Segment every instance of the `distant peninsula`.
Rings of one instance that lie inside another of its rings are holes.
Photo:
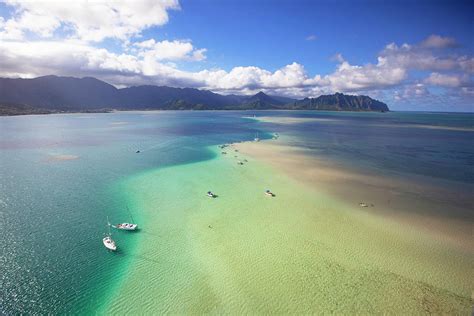
[[[114,110],[279,110],[314,110],[337,111],[370,111],[385,112],[390,110],[385,103],[366,96],[347,95],[340,93],[299,100],[278,96],[273,96],[260,92],[252,96],[236,95],[221,95],[210,91],[191,88],[178,88],[148,85],[131,87],[119,89],[103,81],[90,77],[81,78],[52,76],[45,76],[32,79],[22,79],[0,78],[0,115],[44,114],[68,112],[106,112]]]

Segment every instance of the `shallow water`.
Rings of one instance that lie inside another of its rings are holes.
[[[472,114],[387,113],[383,114],[287,112],[264,112],[265,116],[288,116],[332,119],[288,125],[258,122],[242,116],[252,116],[254,112],[144,112],[6,117],[0,118],[0,204],[1,254],[0,305],[3,312],[80,313],[107,310],[123,313],[128,309],[120,293],[136,293],[135,298],[144,298],[143,311],[156,306],[139,288],[127,288],[127,278],[137,271],[146,271],[139,278],[156,280],[155,302],[162,303],[163,311],[177,311],[176,304],[193,307],[193,311],[310,311],[312,305],[301,303],[301,309],[291,308],[279,299],[281,294],[272,295],[274,300],[249,302],[249,297],[258,297],[259,289],[235,279],[235,273],[245,273],[230,263],[205,254],[209,251],[224,252],[234,249],[207,249],[208,244],[219,246],[220,238],[201,235],[201,225],[206,232],[218,230],[219,224],[207,224],[210,219],[224,220],[212,209],[206,214],[206,202],[221,205],[228,221],[239,225],[235,233],[227,231],[229,239],[250,241],[242,237],[257,233],[245,226],[249,209],[240,214],[239,201],[230,197],[233,191],[250,195],[249,190],[262,190],[276,186],[275,181],[266,182],[266,175],[248,173],[233,161],[230,170],[218,152],[208,149],[216,144],[252,139],[258,130],[260,138],[270,138],[272,131],[292,138],[293,144],[310,148],[314,154],[385,174],[417,174],[472,186],[474,158]],[[131,220],[126,205],[144,230],[137,234],[116,233],[114,237],[119,245],[119,252],[114,255],[104,250],[101,240],[108,215],[112,222]],[[301,257],[302,261],[295,262],[301,270],[308,269],[301,253],[280,253],[274,248],[259,248],[261,240],[252,248],[241,248],[242,244],[235,245],[235,254],[247,256],[250,265],[261,250],[269,260],[277,260],[280,255]],[[206,192],[213,181],[229,195],[212,201],[200,198],[201,191]],[[256,225],[273,225],[268,210],[259,215]],[[212,165],[202,169],[199,165],[213,160],[223,164],[221,173],[214,172]],[[150,240],[157,251],[148,255],[142,247],[145,240]],[[277,289],[284,289],[295,275],[288,274]],[[257,201],[249,198],[256,210],[269,200]],[[268,282],[278,282],[274,275],[261,275]],[[275,240],[284,244],[287,238]],[[240,186],[252,182],[247,189]],[[297,303],[297,294],[290,300]],[[181,188],[193,188],[191,193]]]
[[[428,236],[400,225],[379,219],[316,191],[309,190],[267,166],[251,160],[243,166],[237,165],[234,156],[223,156],[218,159],[147,172],[123,182],[129,197],[142,210],[149,228],[144,229],[126,280],[105,311],[113,313],[302,313],[320,312],[401,313],[463,313],[469,309],[469,293],[472,283],[465,276],[469,274],[472,255],[452,249]],[[220,196],[211,200],[204,195],[210,189]],[[266,187],[277,193],[274,198],[264,195]]]

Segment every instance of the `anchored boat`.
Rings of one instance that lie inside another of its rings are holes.
[[[116,251],[117,248],[115,242],[111,237],[112,235],[110,231],[110,224],[107,219],[108,232],[103,239],[103,243],[106,248],[112,251]]]
[[[217,197],[218,196],[213,193],[214,192],[208,191],[207,194],[207,196],[213,198]]]
[[[260,140],[261,139],[257,136],[259,136],[258,133],[259,132],[257,132],[254,139],[255,142],[259,142]]]
[[[138,226],[137,224],[127,223],[119,223],[121,224],[113,225],[111,226],[114,228],[124,230],[135,230],[139,227]]]
[[[139,225],[131,223],[126,223],[126,222],[124,223],[120,223],[115,225],[111,225],[113,228],[123,230],[133,231],[137,229]],[[134,222],[133,217],[127,205],[127,209],[129,213],[132,222]]]
[[[271,191],[267,189],[265,192],[266,195],[273,197],[275,196],[275,194],[271,192]]]

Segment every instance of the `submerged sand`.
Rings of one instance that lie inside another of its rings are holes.
[[[142,219],[139,246],[134,250],[123,250],[123,255],[132,257],[128,274],[105,310],[112,313],[327,313],[470,314],[473,283],[471,279],[473,252],[464,243],[464,232],[451,238],[437,238],[429,229],[403,223],[384,206],[383,199],[371,195],[357,196],[351,202],[350,185],[362,180],[372,184],[372,178],[320,165],[295,155],[290,151],[260,142],[237,145],[227,149],[228,155],[220,155],[220,150],[212,149],[218,156],[212,160],[150,171],[127,180],[122,185],[134,212],[140,211]],[[367,201],[374,204],[374,208],[361,208],[358,201]],[[331,192],[340,184],[345,193],[340,196]],[[204,194],[210,189],[219,196],[213,200]],[[277,195],[272,198],[263,193],[268,187]],[[453,233],[448,227],[445,236]]]
[[[280,141],[269,141],[265,142],[249,142],[234,144],[240,152],[262,161],[303,184],[308,188],[324,192],[355,207],[362,203],[368,206],[364,211],[369,212],[374,215],[392,219],[407,225],[407,228],[419,229],[431,234],[435,238],[474,253],[474,245],[472,241],[473,213],[470,208],[473,202],[472,189],[461,185],[456,188],[450,183],[449,189],[435,181],[429,185],[430,181],[420,176],[412,178],[391,176],[384,176],[366,171],[362,172],[341,164],[317,158],[308,154],[305,149],[289,146]]]
[[[327,118],[318,118],[310,117],[312,118],[299,117],[295,117],[275,116],[261,116],[257,117],[245,117],[243,118],[252,119],[261,122],[267,123],[286,124],[284,125],[295,124],[313,122],[335,122],[340,121],[339,119]]]
[[[281,116],[261,116],[257,117],[243,117],[245,118],[255,120],[264,123],[269,123],[285,125],[297,124],[313,122],[322,122],[326,123],[335,122],[341,122],[341,119],[332,118],[314,117],[303,117]],[[375,124],[371,126],[390,128],[412,128],[429,129],[442,130],[459,131],[474,132],[474,127],[465,127],[447,126],[443,126],[423,124]]]
[[[48,157],[47,161],[51,162],[54,161],[66,161],[79,159],[79,156],[75,155],[67,154],[52,154]]]

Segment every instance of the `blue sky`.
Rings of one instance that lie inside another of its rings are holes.
[[[97,77],[120,87],[129,85],[148,84],[195,87],[221,93],[253,94],[259,91],[298,98],[312,97],[337,91],[354,94],[366,94],[387,102],[393,109],[412,110],[473,111],[474,40],[471,35],[474,31],[473,4],[467,1],[208,1],[175,0],[99,1],[95,3],[79,0],[73,5],[67,1],[21,2],[6,0],[0,4],[0,75],[7,77],[32,77],[50,74]]]
[[[357,65],[376,60],[377,52],[390,42],[401,43],[416,43],[433,34],[456,38],[461,43],[466,46],[464,50],[472,52],[474,47],[473,35],[474,29],[474,6],[466,2],[453,5],[448,2],[424,1],[399,1],[395,2],[381,1],[250,1],[181,1],[182,11],[172,12],[170,22],[161,29],[150,30],[150,35],[160,36],[163,30],[170,38],[192,38],[193,42],[203,47],[209,47],[208,56],[209,60],[228,70],[237,65],[253,65],[273,70],[294,61],[304,64],[308,71],[314,73],[328,73],[334,70],[335,63],[330,60],[334,54],[341,53],[349,60]],[[315,35],[317,40],[311,41],[304,40],[311,35]]]

